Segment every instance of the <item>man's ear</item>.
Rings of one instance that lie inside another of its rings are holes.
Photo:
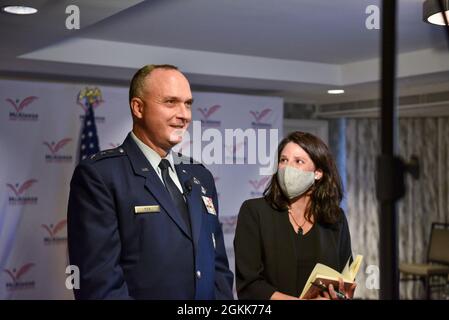
[[[143,111],[144,103],[141,99],[137,97],[133,97],[130,102],[130,106],[133,116],[139,119],[141,119],[143,116]]]
[[[315,180],[319,180],[321,179],[323,175],[323,171],[320,169],[316,170],[315,171]]]

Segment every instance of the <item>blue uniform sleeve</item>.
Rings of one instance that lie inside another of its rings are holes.
[[[99,174],[92,163],[82,163],[76,168],[71,181],[68,208],[68,244],[70,264],[78,267],[80,271],[80,289],[74,289],[75,299],[126,299],[130,298],[122,270],[119,263],[121,248],[117,217],[113,197]]]
[[[227,257],[222,228],[221,224],[217,222],[215,233],[216,246],[215,267],[215,298],[218,300],[233,300],[233,281],[234,277],[232,272],[230,271]],[[212,182],[212,196],[215,207],[218,215],[219,210],[218,203],[218,199],[215,184],[212,176],[210,173],[210,178]]]

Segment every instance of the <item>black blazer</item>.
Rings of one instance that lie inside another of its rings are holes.
[[[243,203],[239,213],[234,241],[236,272],[236,286],[239,299],[269,299],[276,290],[293,296],[297,295],[296,281],[297,271],[297,254],[294,241],[288,228],[292,228],[288,216],[288,211],[278,211],[272,208],[264,198],[249,199]],[[318,263],[323,263],[336,270],[342,271],[349,257],[352,257],[349,229],[343,210],[341,216],[337,223],[331,225],[317,224],[313,227],[317,228],[319,241]]]

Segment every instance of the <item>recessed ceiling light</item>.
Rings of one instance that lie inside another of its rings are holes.
[[[334,89],[326,91],[329,93],[327,94],[343,94],[345,91],[342,89]]]
[[[10,14],[23,15],[28,15],[37,13],[38,10],[34,8],[26,6],[6,6],[2,8],[2,12],[3,11]]]

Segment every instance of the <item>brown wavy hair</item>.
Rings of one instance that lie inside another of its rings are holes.
[[[343,189],[340,176],[336,167],[335,162],[326,144],[319,138],[309,133],[297,131],[291,133],[281,141],[278,147],[277,158],[279,164],[281,152],[288,143],[292,142],[300,146],[309,156],[313,162],[316,170],[321,169],[323,174],[321,179],[316,180],[310,191],[310,201],[305,213],[305,219],[312,223],[312,216],[314,221],[322,223],[333,224],[339,221],[341,212],[340,203],[343,197]],[[264,192],[264,196],[267,202],[276,210],[287,210],[290,201],[283,193],[279,184],[276,171],[273,175],[270,182]]]

